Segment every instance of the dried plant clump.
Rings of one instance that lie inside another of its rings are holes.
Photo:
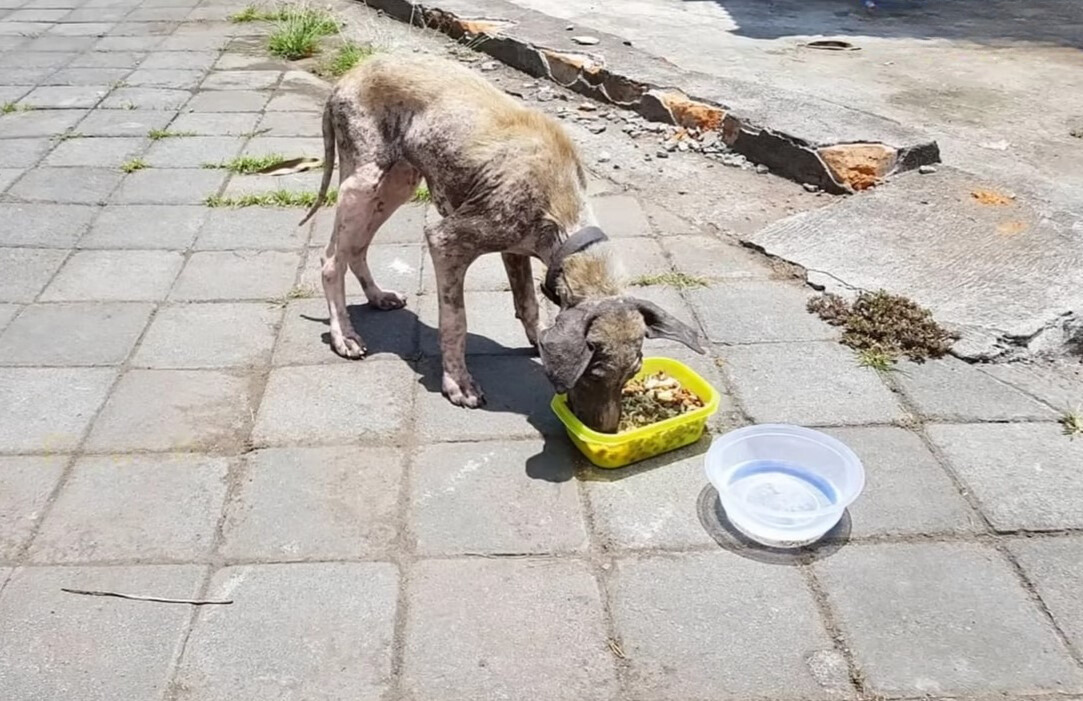
[[[868,358],[877,358],[878,362],[869,364],[881,367],[885,358],[895,361],[902,355],[915,362],[922,362],[929,358],[938,358],[947,354],[958,335],[943,328],[934,320],[931,313],[911,300],[881,291],[863,292],[851,303],[837,295],[829,293],[810,299],[806,308],[828,323],[843,328],[842,343],[858,351]]]

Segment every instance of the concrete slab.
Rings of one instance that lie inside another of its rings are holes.
[[[138,303],[98,303],[31,304],[0,336],[0,364],[46,366],[119,365],[125,361],[144,329],[153,309],[152,304]],[[65,339],[63,343],[56,342],[60,334]]]
[[[199,561],[209,556],[226,492],[229,461],[224,458],[179,454],[150,456],[135,455],[84,457],[76,462],[29,552],[30,560],[40,563],[73,563],[109,560],[154,560]]]
[[[1083,473],[1077,467],[1083,463],[1083,442],[1068,440],[1057,423],[932,425],[927,428],[930,437],[971,493],[975,496],[993,527],[1001,531],[1031,530],[1038,531],[1070,529],[1083,527],[1083,504],[1074,497],[1083,487]]]
[[[239,300],[258,299],[282,299],[288,294],[293,286],[300,260],[300,253],[279,251],[203,251],[192,254],[170,293],[170,299],[186,301]]]
[[[74,369],[58,368],[0,368],[0,453],[42,452],[70,452],[79,445],[86,430],[98,409],[103,403],[116,375],[115,369],[97,368]]]
[[[745,238],[765,251],[822,274],[809,277],[833,291],[882,288],[907,297],[930,309],[938,321],[958,328],[964,335],[953,351],[967,358],[986,358],[1028,350],[1061,349],[1075,333],[1075,315],[1083,306],[1083,239],[1074,232],[1072,218],[1021,192],[1001,205],[982,204],[972,193],[998,186],[953,169],[944,168],[932,175],[909,174],[894,181],[891,186],[815,211],[799,214]]]
[[[408,697],[438,701],[459,701],[464,698],[516,701],[600,701],[613,698],[618,689],[613,655],[607,650],[598,585],[584,563],[572,560],[558,561],[459,559],[422,561],[414,569],[407,588],[407,619],[402,682]],[[538,626],[538,621],[551,621],[550,625]]]
[[[167,306],[159,310],[132,360],[132,366],[168,369],[185,369],[227,367],[251,367],[266,364],[269,360],[274,341],[276,326],[281,316],[281,310],[270,305],[258,303],[192,303]]]
[[[567,444],[546,445],[540,440],[529,441],[443,444],[428,446],[418,454],[413,471],[409,509],[411,526],[418,552],[424,556],[451,555],[466,553],[538,553],[583,551],[588,545],[578,487],[569,477],[577,460],[574,447]],[[563,474],[563,481],[531,478],[541,473]],[[546,503],[545,509],[526,509],[523,505]]]
[[[183,256],[177,251],[154,251],[89,250],[75,252],[41,296],[43,301],[158,301],[165,297],[183,263]]]
[[[87,233],[79,242],[80,249],[166,249],[183,251],[191,245],[207,214],[206,207],[191,205],[111,205],[100,212]]]
[[[1051,421],[1058,417],[1050,408],[1008,385],[981,371],[978,367],[951,358],[918,364],[907,362],[901,363],[893,377],[924,419],[953,422],[1040,420]]]
[[[14,456],[0,457],[0,560],[14,560],[31,536],[37,520],[40,516],[68,461],[67,456],[58,455],[48,457]]]
[[[240,698],[263,699],[290,697],[379,699],[387,692],[391,673],[391,648],[398,594],[398,573],[393,565],[385,563],[304,563],[223,568],[212,578],[208,596],[235,600],[231,606],[206,607],[196,619],[174,682],[182,697],[210,701],[233,701]]]
[[[78,596],[59,591],[61,587],[138,593],[151,592],[162,597],[195,597],[205,575],[205,568],[197,565],[146,565],[127,567],[31,567],[17,570],[0,598],[0,659],[4,659],[3,689],[7,698],[49,701],[77,698],[89,701],[111,701],[119,696],[128,699],[156,699],[164,694],[175,657],[192,615],[188,607],[160,603],[127,601],[111,598]]]
[[[98,208],[86,205],[14,203],[0,204],[0,245],[64,248],[73,247],[98,213]]]
[[[295,559],[384,558],[394,553],[400,538],[398,500],[404,465],[403,454],[396,449],[347,447],[266,449],[251,453],[247,458],[236,493],[227,507],[220,552],[228,558],[258,559]]]
[[[68,251],[55,249],[0,248],[0,302],[32,302],[49,282],[68,256]]]
[[[835,654],[832,642],[822,625],[812,595],[796,568],[776,567],[748,560],[727,552],[717,552],[687,553],[618,561],[610,583],[611,605],[617,638],[627,658],[629,684],[634,697],[678,701],[691,698],[745,698],[759,696],[782,699],[840,697],[836,690],[848,688],[845,677],[825,679],[827,689],[813,672],[811,658]],[[739,620],[741,625],[725,625],[721,622]]]
[[[974,543],[853,545],[814,566],[840,621],[840,627],[871,692],[888,695],[977,695],[995,693],[1077,692],[1083,688],[1083,675],[1035,603],[1031,601],[1011,567],[995,549]]]
[[[1057,537],[1020,539],[1009,544],[1009,549],[1019,562],[1028,579],[1032,582],[1043,603],[1050,611],[1055,621],[1067,637],[1078,655],[1083,654],[1083,597],[1080,593],[1078,584],[1083,578],[1083,538],[1073,536],[1065,538]]]

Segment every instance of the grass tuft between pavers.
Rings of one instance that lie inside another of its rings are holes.
[[[309,57],[318,52],[320,39],[324,36],[332,35],[338,32],[341,26],[339,21],[328,12],[303,5],[281,7],[276,18],[274,30],[268,39],[268,49],[271,54],[289,60],[295,60]]]
[[[301,191],[277,190],[269,192],[244,194],[234,197],[215,195],[208,196],[204,201],[205,206],[215,208],[219,207],[238,208],[253,206],[278,207],[311,207],[316,201],[317,193],[309,191]],[[335,205],[337,198],[337,191],[332,190],[326,194],[323,204],[327,206]]]
[[[817,315],[829,324],[843,329],[841,342],[859,352],[859,364],[878,369],[884,369],[903,355],[915,362],[922,362],[929,358],[939,358],[947,354],[958,335],[943,328],[933,318],[931,312],[908,299],[879,290],[875,292],[863,291],[851,302],[835,294],[827,293],[811,298],[807,304],[808,311]]]
[[[319,73],[324,76],[338,78],[345,74],[377,52],[371,45],[364,45],[351,41],[346,41],[338,47],[330,57],[319,66]]]
[[[269,154],[260,156],[245,155],[217,163],[205,163],[201,166],[206,169],[224,169],[237,174],[254,174],[271,166],[286,160],[284,156],[276,154]]]

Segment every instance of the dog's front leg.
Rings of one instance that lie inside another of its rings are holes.
[[[477,255],[461,250],[463,238],[456,236],[457,223],[453,217],[439,222],[425,229],[437,283],[439,328],[438,333],[443,366],[442,393],[455,405],[471,408],[475,408],[484,404],[484,394],[467,369],[465,352],[467,333],[467,321],[464,296],[464,283],[466,270]]]
[[[529,342],[536,348],[538,344],[539,309],[533,281],[531,261],[529,256],[516,254],[502,253],[502,259],[508,278],[513,298],[516,316],[521,322]]]

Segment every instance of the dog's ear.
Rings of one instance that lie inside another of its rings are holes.
[[[594,317],[593,311],[580,307],[572,307],[560,312],[552,326],[541,331],[539,335],[539,352],[544,369],[549,380],[558,394],[564,394],[571,390],[587,368],[594,352],[586,338],[589,326]]]
[[[646,337],[651,338],[660,338],[678,341],[700,354],[706,354],[705,350],[701,345],[698,332],[658,306],[651,302],[637,298],[628,299],[641,313],[647,328]]]

